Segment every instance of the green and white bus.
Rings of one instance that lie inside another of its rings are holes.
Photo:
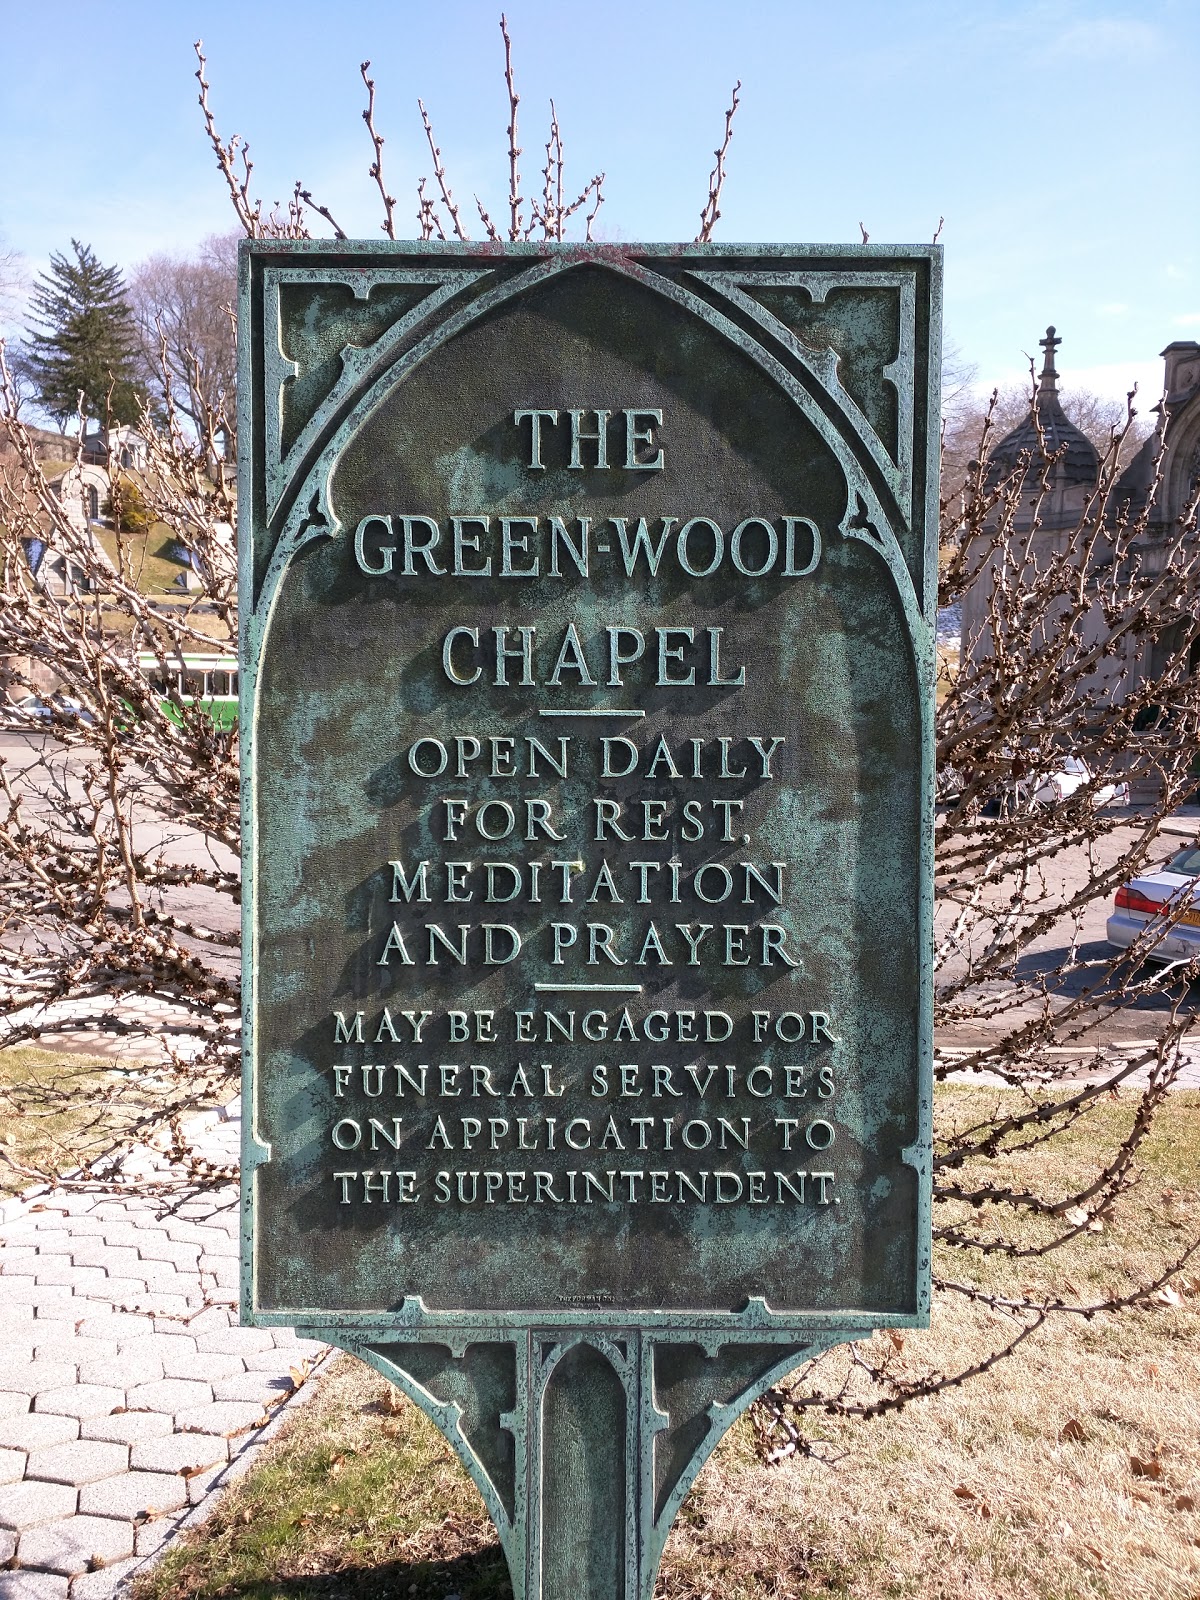
[[[160,707],[167,716],[177,715],[177,705],[196,705],[207,713],[218,727],[229,731],[236,725],[238,710],[238,662],[233,655],[186,653],[181,656],[165,656],[166,670],[154,653],[144,652],[138,655],[138,665],[155,690],[165,696]]]

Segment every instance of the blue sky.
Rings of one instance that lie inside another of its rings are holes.
[[[1161,385],[1160,349],[1173,339],[1200,339],[1200,3],[1196,0],[889,0],[592,3],[507,0],[522,104],[525,192],[535,183],[549,95],[554,94],[566,140],[569,183],[606,169],[603,237],[652,240],[693,237],[732,80],[744,84],[717,238],[797,241],[858,240],[861,220],[874,242],[928,240],[944,214],[947,332],[986,381],[1014,381],[1048,321],[1064,336],[1058,364],[1066,380],[1109,393]],[[265,200],[285,199],[299,176],[354,235],[376,235],[380,211],[370,182],[359,61],[372,58],[389,183],[406,226],[414,222],[416,178],[430,170],[415,101],[424,96],[465,216],[476,190],[495,213],[506,196],[506,117],[497,0],[288,1],[111,0],[104,6],[61,0],[48,12],[10,0],[3,10],[4,73],[0,79],[0,241],[22,253],[32,274],[74,234],[125,268],[153,250],[184,251],[235,221],[201,130],[191,41],[203,36],[219,128],[248,136]]]

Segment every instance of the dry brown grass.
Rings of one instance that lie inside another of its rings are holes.
[[[1097,1595],[1189,1600],[1200,1594],[1200,1276],[1193,1272],[1149,1307],[1120,1314],[1058,1319],[1008,1360],[967,1385],[866,1424],[806,1414],[810,1444],[833,1465],[812,1459],[764,1474],[740,1429],[710,1463],[668,1546],[660,1592],[674,1600],[710,1595],[737,1600],[828,1594],[849,1597],[902,1596],[920,1600],[1070,1600]],[[1143,1151],[1143,1178],[1101,1226],[1051,1255],[1018,1257],[939,1251],[939,1274],[1002,1293],[1008,1289],[1088,1303],[1151,1278],[1200,1230],[1200,1094],[1173,1094]],[[1066,1194],[1130,1128],[1137,1096],[1127,1093],[1104,1101],[1078,1125],[1036,1150],[980,1163],[976,1176],[1020,1186],[1036,1172],[1040,1188]],[[906,1336],[899,1360],[917,1370],[957,1371],[1008,1340],[1018,1324],[957,1296],[943,1296],[930,1331]],[[990,1116],[1013,1092],[951,1088],[937,1096],[941,1129]],[[1061,1229],[1057,1220],[1036,1217],[1003,1232],[1027,1250]],[[947,1206],[938,1208],[938,1223],[970,1221],[982,1238],[992,1233],[986,1216]],[[825,1382],[836,1383],[839,1351]]]
[[[1024,1358],[937,1399],[865,1425],[824,1420],[813,1427],[814,1442],[835,1464],[801,1460],[766,1474],[751,1453],[747,1429],[736,1432],[705,1471],[668,1545],[659,1592],[672,1600],[760,1600],[823,1595],[951,1600],[1060,1600],[1120,1596],[1190,1600],[1200,1591],[1200,1318],[1195,1309],[1165,1308],[1106,1325],[1082,1324],[1026,1348]],[[915,1351],[952,1365],[978,1348],[979,1311],[942,1315],[936,1330],[910,1339]]]
[[[827,1461],[801,1457],[767,1470],[754,1454],[752,1429],[745,1419],[726,1439],[686,1502],[669,1543],[657,1593],[664,1600],[877,1600],[1126,1600],[1193,1600],[1200,1595],[1200,1277],[1198,1273],[1178,1296],[1123,1315],[1059,1321],[1007,1362],[959,1389],[864,1425],[810,1413],[805,1423],[812,1448]],[[506,1593],[506,1573],[478,1497],[441,1438],[411,1404],[393,1402],[383,1381],[347,1359],[203,1528],[179,1545],[138,1590],[139,1600],[370,1600],[387,1595],[490,1600]],[[1200,1094],[1175,1094],[1145,1153],[1145,1179],[1097,1234],[1084,1235],[1057,1259],[993,1260],[973,1281],[1037,1286],[1086,1299],[1105,1285],[1127,1284],[1177,1251],[1177,1243],[1200,1226]],[[929,1360],[949,1371],[978,1357],[982,1341],[1004,1342],[1008,1319],[955,1297],[944,1298],[928,1333],[906,1335],[899,1359],[915,1368]],[[1052,1157],[1020,1156],[1005,1171],[1041,1159],[1043,1176],[1067,1183],[1132,1116],[1133,1096],[1125,1095],[1068,1136]],[[994,1093],[951,1089],[938,1096],[942,1119],[975,1116]],[[973,1257],[940,1264],[968,1277]]]

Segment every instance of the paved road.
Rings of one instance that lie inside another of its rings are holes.
[[[15,790],[23,793],[34,814],[46,815],[54,808],[23,775],[45,758],[50,764],[65,797],[76,800],[81,794],[82,753],[66,749],[59,741],[41,732],[29,733],[0,729],[0,754]],[[164,831],[160,817],[148,809],[135,809],[133,834],[136,847],[159,854],[167,865],[214,868],[237,875],[239,864],[235,854],[183,825]],[[155,904],[159,911],[224,934],[237,935],[241,910],[232,897],[201,885],[179,884],[163,889]],[[130,1044],[117,1032],[53,1031],[53,1027],[37,1042],[52,1048],[152,1059],[162,1054],[140,1039]],[[132,1010],[153,1023],[156,1037],[167,1038],[174,1024],[187,1023],[187,1015],[153,1001],[123,1001],[119,1003],[122,1010]],[[206,944],[200,952],[208,967],[233,982],[239,974],[239,952],[236,941],[227,948]],[[47,1013],[50,1023],[94,1016],[96,1001],[80,1003],[69,1001],[58,1003]],[[175,1035],[172,1042],[186,1056],[189,1052],[187,1039]]]
[[[36,813],[46,814],[51,808],[30,791],[22,776],[44,758],[51,762],[66,795],[77,800],[84,793],[80,780],[83,752],[71,751],[46,734],[0,729],[0,753],[15,789],[23,792]],[[212,868],[237,874],[240,866],[235,853],[181,824],[164,833],[160,815],[147,808],[134,811],[133,837],[136,848],[160,853],[166,864]],[[223,932],[237,932],[240,910],[230,897],[202,887],[179,885],[165,890],[165,910]],[[236,954],[229,958],[236,969]]]
[[[1018,980],[1028,991],[1021,1005],[1011,1005],[1015,985],[1001,980],[980,985],[971,993],[994,1007],[999,1020],[974,1019],[938,1029],[938,1042],[948,1046],[985,1044],[1024,1021],[1034,1021],[1041,1013],[1043,984],[1050,1009],[1057,1010],[1104,984],[1104,968],[1112,953],[1105,936],[1105,924],[1113,903],[1111,897],[1090,901],[1078,925],[1064,917],[1030,943],[1016,965]],[[1102,868],[1117,860],[1134,842],[1141,822],[1134,812],[1094,846],[1092,855],[1083,846],[1063,850],[1045,864],[1045,904],[1066,903],[1090,881],[1096,865]],[[1115,1000],[1112,1008],[1086,1036],[1090,1044],[1124,1046],[1154,1037],[1180,995],[1179,984],[1136,1000]],[[1200,833],[1200,808],[1189,807],[1168,818],[1151,851],[1150,862],[1157,866]],[[939,934],[948,928],[954,915],[953,905],[942,899],[937,906],[935,924]],[[1183,993],[1184,1012],[1200,1007],[1200,988]],[[939,982],[951,978],[962,963],[951,960],[938,972]],[[1008,890],[1002,887],[994,893],[999,901]]]

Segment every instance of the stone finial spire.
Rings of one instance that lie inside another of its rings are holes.
[[[1034,461],[1043,460],[1042,451],[1047,450],[1057,458],[1054,473],[1055,488],[1096,486],[1098,473],[1098,456],[1094,446],[1065,413],[1057,387],[1059,376],[1055,364],[1055,352],[1062,342],[1051,325],[1040,342],[1044,355],[1043,365],[1029,411],[1021,423],[995,445],[989,455],[989,483],[999,482],[1005,473],[1013,470],[1025,453]],[[1069,508],[1072,517],[1078,508]]]
[[[1044,363],[1039,382],[1039,394],[1055,393],[1058,375],[1054,362],[1054,354],[1056,349],[1062,342],[1061,338],[1056,336],[1055,326],[1049,325],[1046,331],[1046,337],[1039,342],[1045,353]]]

